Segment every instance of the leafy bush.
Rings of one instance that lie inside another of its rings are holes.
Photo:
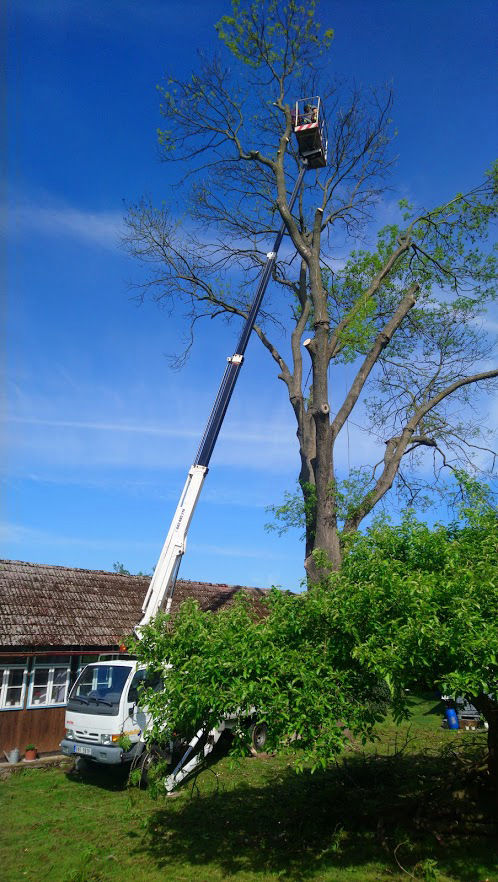
[[[408,716],[406,689],[423,687],[466,696],[486,715],[490,726],[491,759],[496,758],[497,703],[494,697],[498,678],[498,612],[497,515],[484,498],[471,506],[460,523],[431,529],[408,513],[398,528],[382,522],[354,540],[340,573],[333,573],[320,585],[302,595],[292,595],[273,590],[264,602],[265,616],[248,597],[240,596],[232,608],[215,613],[203,613],[193,601],[184,603],[173,622],[162,614],[144,630],[141,641],[135,641],[135,653],[151,669],[162,674],[169,663],[163,692],[144,691],[154,722],[151,737],[159,743],[175,732],[188,739],[199,728],[209,729],[226,715],[237,717],[234,750],[245,750],[249,741],[246,718],[269,724],[268,750],[283,750],[296,739],[301,749],[298,755],[315,769],[326,765],[351,736],[365,741],[374,737],[375,725],[386,713],[388,695],[396,719]]]

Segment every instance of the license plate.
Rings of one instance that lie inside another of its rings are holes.
[[[83,746],[79,745],[75,745],[74,748],[74,753],[75,753],[86,755],[90,755],[91,757],[92,752],[92,748],[90,747]]]

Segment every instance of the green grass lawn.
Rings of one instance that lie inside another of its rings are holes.
[[[235,766],[228,756],[218,752],[211,764],[173,798],[161,797],[154,801],[147,792],[127,789],[122,773],[96,772],[81,774],[60,769],[28,769],[0,783],[1,817],[0,876],[4,882],[195,882],[250,882],[400,882],[411,878],[443,882],[498,882],[497,831],[491,796],[482,787],[482,776],[474,771],[484,751],[484,733],[451,732],[440,729],[442,709],[434,700],[413,699],[412,723],[397,727],[389,719],[379,730],[380,740],[364,750],[354,746],[334,767],[320,773],[295,775],[290,756],[247,758]]]

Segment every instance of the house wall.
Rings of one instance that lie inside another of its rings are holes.
[[[60,742],[64,734],[65,706],[56,708],[24,709],[17,711],[7,711],[2,713],[0,717],[0,748],[1,758],[4,759],[3,752],[8,752],[17,746],[20,751],[22,757],[26,744],[34,743],[40,753],[52,752],[58,750]]]
[[[35,745],[39,753],[57,752],[65,731],[65,708],[68,694],[81,668],[89,662],[98,660],[100,654],[109,655],[109,647],[96,648],[84,654],[79,650],[49,650],[23,655],[0,652],[0,761],[6,760],[4,754],[17,747],[23,756],[26,745],[31,743]]]

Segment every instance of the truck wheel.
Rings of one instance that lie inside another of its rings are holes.
[[[149,782],[149,774],[152,767],[157,760],[157,755],[154,748],[145,748],[139,757],[136,765],[140,772],[139,787],[145,789]]]
[[[144,789],[148,786],[151,768],[157,763],[163,761],[168,758],[167,753],[156,745],[152,743],[152,745],[144,749],[138,759],[135,767],[140,770],[140,776],[139,787]]]
[[[266,744],[268,728],[266,723],[261,723],[255,724],[251,727],[251,744],[254,751],[258,753],[263,751]]]

